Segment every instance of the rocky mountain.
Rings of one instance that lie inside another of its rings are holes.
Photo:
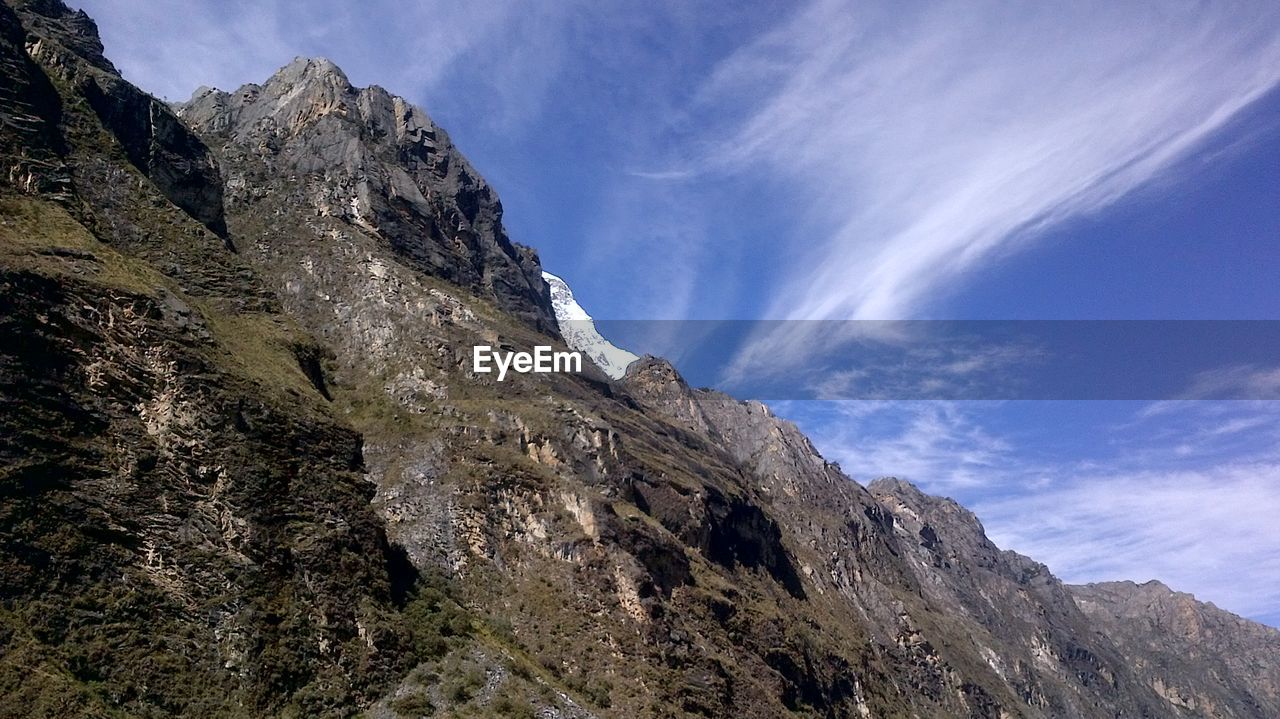
[[[531,249],[511,243],[501,225],[502,205],[493,191],[452,144],[447,134],[420,109],[378,87],[354,89],[340,69],[327,60],[298,58],[261,85],[248,85],[230,93],[204,89],[178,108],[178,115],[219,153],[225,177],[227,211],[244,222],[237,234],[247,242],[260,243],[281,225],[277,218],[300,215],[321,234],[335,227],[373,237],[391,250],[398,262],[492,300],[501,310],[554,334],[554,315],[537,256]]]
[[[1037,562],[994,547],[972,513],[893,479],[860,486],[822,458],[805,437],[762,405],[688,387],[669,362],[641,357],[617,380],[602,373],[512,375],[504,382],[471,371],[472,345],[564,347],[567,337],[535,253],[506,237],[497,196],[423,111],[378,88],[355,89],[331,62],[297,59],[261,85],[200,93],[172,108],[128,84],[105,58],[92,20],[54,0],[4,0],[0,15],[0,523],[0,716],[300,716],[783,717],[1276,717],[1277,633],[1175,594],[1126,585],[1068,588]]]
[[[1280,641],[1280,630],[1246,620],[1154,581],[1138,584],[1126,581],[1067,587],[1074,600],[1093,626],[1112,640],[1127,661],[1154,674],[1153,686],[1165,699],[1191,715],[1230,717],[1280,716],[1280,705],[1277,701],[1280,654],[1275,648]]]

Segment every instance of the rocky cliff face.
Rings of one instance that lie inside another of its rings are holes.
[[[201,90],[177,109],[178,115],[218,150],[226,176],[227,206],[244,240],[259,246],[273,245],[281,231],[310,231],[309,240],[332,241],[325,231],[334,226],[375,239],[403,263],[493,300],[502,310],[553,333],[554,315],[537,256],[531,249],[511,244],[502,225],[502,207],[496,195],[425,112],[379,87],[354,89],[340,69],[327,60],[299,58],[261,85],[248,85],[231,92]]]
[[[0,4],[6,86],[4,94],[6,182],[0,195],[0,635],[0,716],[221,715],[296,707],[310,714],[370,702],[377,688],[408,670],[405,626],[396,612],[416,572],[388,542],[364,478],[360,435],[333,415],[299,362],[320,348],[287,317],[257,274],[221,238],[221,181],[209,150],[165,106],[124,83],[103,59],[91,21],[55,2]]]
[[[0,406],[0,716],[429,716],[660,717],[665,716],[1272,717],[1277,699],[1276,633],[1188,600],[1139,597],[1123,588],[1066,588],[1038,563],[994,547],[968,511],[894,480],[861,487],[821,457],[803,435],[763,406],[688,387],[668,362],[642,357],[616,382],[601,374],[492,376],[469,371],[472,344],[518,349],[562,342],[536,256],[506,239],[497,198],[425,114],[376,87],[358,91],[327,61],[297,60],[261,86],[202,92],[174,111],[125,83],[104,58],[91,21],[52,0],[8,1],[0,6],[5,84],[0,90]]]

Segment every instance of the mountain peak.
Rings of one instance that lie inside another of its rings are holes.
[[[554,310],[536,253],[510,242],[502,223],[502,204],[493,190],[422,108],[379,87],[354,88],[338,65],[327,59],[298,57],[260,85],[245,85],[233,92],[207,91],[176,107],[180,117],[220,153],[223,167],[230,173],[228,205],[247,213],[254,205],[270,204],[276,216],[295,216],[295,224],[320,238],[332,238],[334,231],[351,231],[373,236],[393,250],[401,262],[426,273],[473,290],[540,330],[555,333]],[[339,224],[321,229],[314,217]],[[263,237],[262,243],[279,242],[279,236]]]
[[[275,72],[266,84],[279,83],[291,88],[310,86],[330,87],[343,92],[351,92],[355,91],[344,71],[335,62],[323,57],[310,58],[299,56]]]
[[[312,71],[321,75],[341,77],[345,81],[347,76],[336,63],[326,57],[320,56],[313,57],[297,56],[294,59],[277,71],[277,75],[289,72],[299,72]]]

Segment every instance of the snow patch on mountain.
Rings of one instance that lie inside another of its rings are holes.
[[[554,312],[562,334],[570,348],[582,353],[610,377],[617,380],[623,377],[628,366],[640,357],[633,353],[617,347],[600,335],[591,316],[579,305],[567,283],[559,277],[544,271],[543,278],[549,285]]]

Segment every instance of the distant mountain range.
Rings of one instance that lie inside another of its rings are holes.
[[[613,348],[558,278],[545,274],[536,252],[507,238],[498,197],[422,109],[378,87],[354,88],[332,62],[298,58],[260,85],[204,91],[173,107],[128,84],[105,57],[93,21],[56,0],[4,0],[0,15],[0,717],[240,716],[785,717],[1280,717],[1280,634],[1155,583],[1066,586],[1035,561],[992,545],[973,513],[897,479],[857,485],[766,406],[687,386],[670,363]],[[585,352],[603,372],[512,376],[502,383],[470,371],[474,344],[520,349],[566,344]]]

